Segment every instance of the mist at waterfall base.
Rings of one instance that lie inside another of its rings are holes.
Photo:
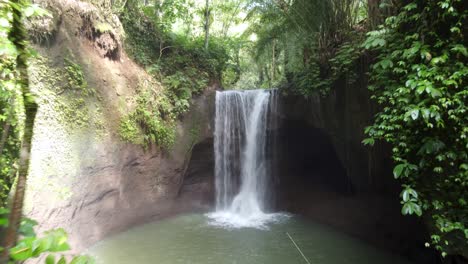
[[[216,211],[207,215],[211,220],[209,224],[231,228],[251,227],[256,228],[267,228],[267,224],[285,219],[288,215],[279,213],[268,213],[267,209],[271,206],[273,174],[273,160],[268,158],[267,152],[275,149],[273,137],[268,131],[277,123],[274,116],[277,110],[277,90],[253,90],[216,92],[215,130],[214,134],[215,170]]]

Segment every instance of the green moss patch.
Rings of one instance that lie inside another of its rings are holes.
[[[46,58],[39,56],[33,60],[30,69],[31,78],[33,90],[36,93],[38,102],[43,110],[50,111],[47,115],[51,118],[55,118],[71,132],[81,129],[93,129],[97,134],[101,135],[104,129],[102,112],[99,107],[95,89],[88,85],[82,66],[70,55],[65,58],[63,62],[64,67],[52,67]]]

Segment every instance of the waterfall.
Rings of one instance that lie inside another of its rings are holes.
[[[268,158],[267,151],[272,152],[275,143],[269,131],[276,123],[272,113],[277,113],[276,90],[247,90],[245,91],[232,91],[216,92],[216,108],[214,142],[215,164],[216,212],[209,215],[219,224],[234,227],[259,227],[274,219],[276,214],[265,213],[272,199],[271,187],[273,179],[272,158]]]

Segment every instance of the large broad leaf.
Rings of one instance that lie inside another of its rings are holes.
[[[54,241],[53,237],[49,236],[46,236],[42,238],[37,241],[39,242],[37,247],[32,250],[34,250],[33,254],[38,255],[44,252],[47,252],[52,246],[54,242]]]
[[[73,260],[69,263],[72,264],[95,264],[94,259],[88,256],[80,256],[73,258]]]
[[[45,261],[46,264],[55,264],[55,257],[52,255],[48,255]]]
[[[33,256],[33,244],[36,239],[32,237],[27,237],[29,238],[22,239],[15,247],[11,248],[10,252],[11,258],[18,261],[25,260]]]
[[[404,202],[407,202],[413,199],[413,201],[417,199],[418,197],[418,196],[417,192],[413,189],[409,187],[406,187],[402,192],[401,196]]]
[[[451,50],[462,54],[463,56],[468,57],[468,52],[465,46],[460,44],[458,44],[454,46]]]
[[[365,139],[361,142],[365,145],[369,145],[372,146],[376,143],[375,142],[374,138],[367,138]]]
[[[417,8],[417,4],[413,2],[414,3],[411,3],[403,7],[405,10],[409,11],[414,9]]]
[[[386,40],[382,38],[378,38],[374,39],[372,43],[372,47],[381,46],[381,47],[385,45],[386,44]]]
[[[427,139],[417,153],[419,155],[423,155],[435,153],[439,151],[444,148],[445,148],[445,143],[437,139]]]
[[[401,177],[407,177],[410,175],[411,171],[415,171],[419,169],[418,168],[416,165],[407,163],[401,163],[403,164],[398,164],[398,165],[394,167],[393,174],[396,179],[400,178]]]
[[[401,211],[403,215],[411,215],[413,212],[411,205],[409,203],[405,203],[402,208],[402,211]]]
[[[57,263],[58,264],[66,264],[66,260],[65,257],[62,256]]]
[[[422,214],[422,211],[420,206],[417,204],[413,202],[406,202],[408,203],[404,203],[401,211],[403,215],[410,215],[415,214],[419,216],[423,215]]]
[[[401,177],[404,171],[406,166],[406,164],[400,164],[396,166],[395,165],[393,172],[393,174],[396,179],[399,178],[400,178],[400,175]]]
[[[430,94],[433,98],[440,97],[442,95],[441,91],[435,88],[431,87],[427,87],[426,90],[427,93]]]
[[[4,217],[0,218],[0,226],[3,227],[7,227],[8,225],[8,218]]]
[[[419,109],[413,109],[410,111],[410,115],[413,120],[416,120],[419,116]]]
[[[38,224],[37,221],[34,220],[29,218],[23,218],[21,221],[20,227],[19,230],[20,234],[27,237],[35,236],[34,227],[35,226]]]

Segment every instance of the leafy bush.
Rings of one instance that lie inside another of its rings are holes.
[[[67,242],[67,233],[61,228],[48,231],[44,233],[42,237],[37,237],[33,229],[38,223],[30,218],[23,218],[20,224],[19,233],[22,237],[13,248],[10,249],[10,256],[12,261],[24,261],[32,258],[36,258],[44,254],[49,254],[46,258],[45,264],[66,264],[67,262],[65,257],[61,256],[56,260],[55,253],[69,250],[70,246]],[[93,259],[88,256],[76,256],[68,263],[73,264],[91,264],[95,263]],[[8,227],[8,216],[9,210],[0,207],[0,227]],[[0,248],[0,253],[4,250]]]
[[[120,17],[121,20],[126,33],[126,38],[124,43],[124,47],[128,55],[141,65],[146,66],[150,65],[152,62],[157,61],[159,56],[160,40],[161,38],[160,33],[146,16],[141,16],[137,10],[131,9],[122,13]]]
[[[83,93],[84,96],[94,95],[94,90],[89,88],[81,65],[75,62],[73,58],[69,57],[64,59],[65,68],[65,72],[68,84],[68,88],[73,90],[74,89],[79,91]]]
[[[393,146],[393,158],[396,165],[393,172],[395,177],[403,183],[403,189],[401,193],[402,214],[427,215],[433,225],[431,244],[445,255],[449,252],[463,254],[468,246],[468,162],[468,115],[467,111],[468,89],[467,85],[468,67],[466,66],[468,55],[466,47],[467,39],[461,28],[467,24],[468,11],[464,6],[462,0],[430,0],[426,1],[406,1],[406,5],[401,7],[397,15],[387,18],[385,24],[377,30],[369,33],[363,47],[376,51],[378,55],[372,67],[371,76],[373,97],[383,108],[376,116],[374,124],[367,128],[366,132],[369,137],[363,143],[371,145],[377,140],[384,140]]]
[[[119,133],[122,139],[126,141],[130,142],[134,144],[141,145],[144,143],[141,139],[140,136],[141,131],[136,122],[134,122],[131,115],[127,115],[121,120],[119,129]]]
[[[177,114],[175,108],[175,106],[164,93],[159,93],[150,86],[145,86],[141,85],[136,98],[136,106],[133,111],[122,118],[119,131],[121,138],[132,143],[141,145],[147,147],[152,144],[156,144],[166,149],[170,148],[173,144],[175,140],[175,129],[174,125]]]
[[[341,78],[345,78],[348,84],[350,85],[356,81],[357,77],[356,73],[359,60],[363,53],[363,50],[360,46],[363,39],[363,34],[356,32],[356,34],[348,40],[340,44],[333,53],[328,61],[325,63],[318,60],[312,61],[302,70],[292,73],[292,92],[307,97],[314,93],[318,92],[323,95],[328,94],[333,85]]]

